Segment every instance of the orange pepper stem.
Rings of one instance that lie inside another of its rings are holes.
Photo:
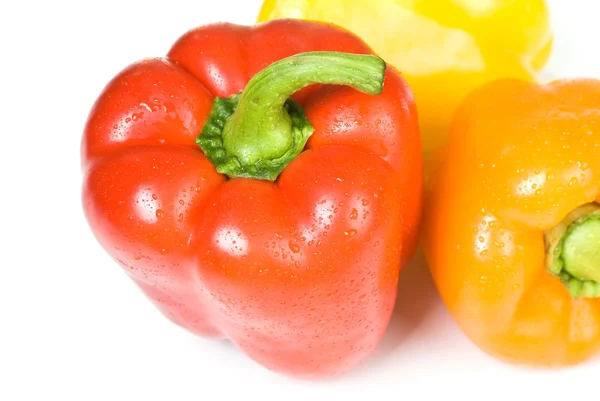
[[[574,298],[593,298],[600,297],[600,203],[589,203],[576,209],[567,216],[562,222],[545,233],[545,238],[547,250],[546,263],[548,270],[559,278]]]

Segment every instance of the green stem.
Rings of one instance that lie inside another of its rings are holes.
[[[593,298],[600,297],[600,204],[592,203],[581,206],[572,212],[559,224],[545,233],[547,248],[546,264],[549,271],[559,277],[574,298]]]
[[[298,54],[275,62],[256,74],[250,81],[242,93],[228,98],[217,98],[210,116],[196,142],[214,163],[217,171],[230,177],[249,177],[274,181],[289,163],[300,154],[314,129],[306,117],[300,105],[290,99],[294,93],[311,84],[326,84],[345,85],[371,95],[377,95],[382,92],[386,63],[377,56],[334,52],[308,52]]]

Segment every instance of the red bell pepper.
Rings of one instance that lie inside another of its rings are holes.
[[[301,377],[321,377],[342,374],[366,358],[382,338],[393,309],[399,270],[415,251],[421,207],[421,150],[414,100],[405,81],[353,34],[327,24],[294,20],[279,20],[252,27],[224,24],[207,25],[185,33],[164,57],[143,60],[127,67],[106,86],[90,112],[82,140],[83,207],[90,226],[102,246],[167,317],[175,323],[201,336],[224,336],[260,364],[278,372]]]

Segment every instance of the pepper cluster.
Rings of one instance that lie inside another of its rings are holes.
[[[167,318],[199,336],[226,337],[248,356],[269,369],[288,375],[316,378],[343,374],[364,361],[380,343],[394,308],[400,271],[415,255],[420,242],[440,296],[466,335],[478,346],[496,357],[520,363],[556,366],[579,363],[598,353],[600,346],[600,80],[580,78],[540,84],[536,76],[549,58],[553,39],[546,5],[542,0],[477,2],[384,0],[375,9],[367,1],[266,0],[255,27],[216,22],[184,33],[164,57],[142,60],[127,67],[109,82],[91,109],[82,140],[83,210],[98,241]],[[386,32],[393,18],[399,31]]]

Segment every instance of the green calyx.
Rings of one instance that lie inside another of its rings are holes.
[[[235,153],[231,150],[232,146],[225,141],[223,134],[227,123],[238,108],[241,95],[239,94],[226,98],[216,98],[210,115],[202,130],[201,134],[195,141],[213,162],[218,172],[233,177],[244,177],[274,181],[283,170],[303,149],[314,129],[306,117],[300,105],[291,99],[287,99],[283,106],[283,113],[287,114],[289,121],[289,136],[285,137],[291,140],[283,145],[274,141],[265,143],[260,150],[267,156],[263,158],[255,158],[250,162],[244,163],[244,154]],[[279,155],[281,148],[288,149]]]
[[[600,204],[594,203],[589,203],[578,208],[569,214],[562,222],[545,233],[545,238],[547,250],[546,263],[548,270],[559,278],[574,298],[593,298],[600,297]]]
[[[217,171],[230,177],[243,177],[274,181],[290,162],[302,152],[314,129],[305,115],[301,106],[290,98],[296,91],[313,84],[325,84],[346,85],[368,94],[377,95],[382,92],[386,66],[384,61],[377,56],[334,52],[309,52],[298,54],[275,62],[256,74],[241,93],[227,98],[216,98],[211,113],[196,142],[212,161]]]

